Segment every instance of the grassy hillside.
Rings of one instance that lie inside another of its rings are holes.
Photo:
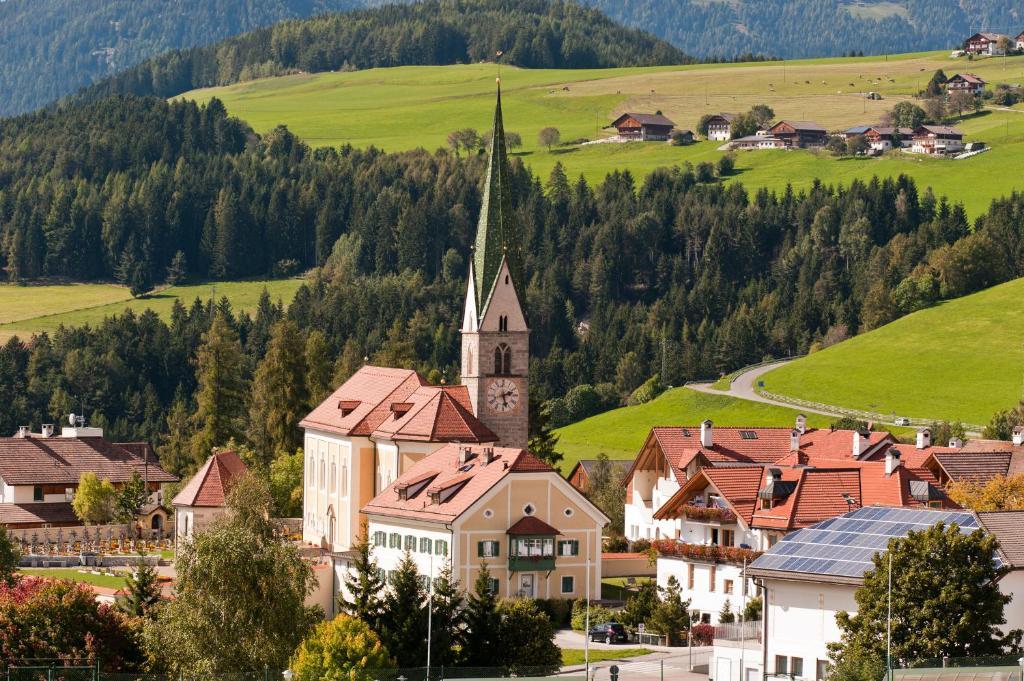
[[[832,129],[876,121],[896,103],[922,88],[938,67],[948,72],[971,71],[993,82],[1024,82],[1024,57],[972,61],[952,60],[943,52],[883,58],[809,60],[783,63],[729,64],[595,70],[526,70],[502,67],[506,127],[521,134],[524,144],[518,155],[544,178],[557,160],[563,163],[572,177],[581,173],[596,181],[613,169],[628,169],[640,177],[656,167],[689,161],[695,163],[720,157],[716,144],[700,143],[686,148],[649,143],[557,147],[550,152],[537,143],[537,131],[550,125],[559,128],[563,141],[601,138],[611,134],[602,128],[623,110],[662,111],[680,127],[693,129],[704,112],[744,110],[761,101],[774,107],[778,118],[813,119]],[[343,73],[301,74],[195,91],[184,96],[202,101],[220,97],[230,111],[263,132],[283,123],[313,145],[375,145],[390,151],[444,146],[449,131],[470,126],[482,133],[489,128],[493,107],[494,64],[432,67],[406,67]],[[895,155],[884,159],[841,160],[809,152],[751,152],[740,154],[735,179],[749,186],[784,187],[787,181],[806,188],[816,177],[831,183],[907,172],[938,193],[961,199],[975,215],[994,198],[1024,185],[1014,167],[1024,150],[1024,112],[996,111],[975,117],[961,124],[969,138],[994,144],[994,152],[960,162]],[[866,100],[862,92],[881,92],[883,101]],[[963,194],[964,179],[981,190]]]
[[[223,282],[184,285],[167,288],[144,299],[132,299],[126,287],[109,284],[84,284],[21,286],[8,284],[0,285],[0,341],[15,335],[26,337],[41,331],[53,332],[61,325],[69,326],[94,325],[107,317],[129,309],[139,312],[150,308],[165,319],[169,318],[175,300],[179,299],[188,307],[197,297],[203,300],[227,297],[236,311],[254,312],[262,291],[266,289],[274,302],[280,299],[287,305],[302,282],[299,278],[282,280]]]
[[[1016,406],[1024,393],[1024,346],[1019,319],[1024,312],[1024,279],[1020,279],[910,315],[885,326],[813,354],[765,375],[764,380],[767,391],[830,404],[921,418],[959,419],[971,423],[986,423],[995,411]]]
[[[653,426],[697,425],[707,418],[722,426],[792,426],[799,411],[724,396],[705,394],[684,387],[667,391],[651,403],[612,410],[559,429],[559,449],[565,456],[560,468],[566,473],[580,458],[593,458],[603,452],[613,459],[633,459]],[[833,420],[825,416],[809,415],[809,424],[818,427],[826,427]]]

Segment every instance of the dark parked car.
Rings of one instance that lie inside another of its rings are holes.
[[[628,635],[623,625],[615,622],[610,622],[597,625],[591,628],[589,632],[589,637],[591,641],[603,641],[608,644],[617,643],[624,643],[628,641]]]

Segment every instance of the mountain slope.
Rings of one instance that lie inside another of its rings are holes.
[[[909,315],[884,326],[810,355],[763,376],[765,391],[835,405],[911,417],[959,420],[971,423],[986,423],[994,412],[1014,406],[1021,400],[1024,375],[1024,346],[1021,342],[1019,319],[1024,312],[1024,279],[1019,279]]]
[[[0,3],[0,45],[4,45],[4,55],[0,63],[0,115],[9,115],[34,109],[90,83],[168,49],[205,44],[289,18],[299,18],[330,11],[341,11],[366,4],[360,0],[173,0],[93,0],[89,2],[74,0],[7,0]]]
[[[529,68],[599,68],[677,64],[693,61],[676,48],[642,31],[622,27],[594,9],[558,0],[428,0],[408,5],[388,5],[379,8],[280,23],[204,47],[169,52],[149,60],[88,89],[82,96],[92,98],[116,94],[172,96],[192,89],[245,81],[258,77],[300,72],[319,72],[413,65],[441,65],[492,60],[500,53],[502,62]]]
[[[1024,7],[1016,0],[814,0],[635,0],[629,3],[610,0],[582,0],[625,24],[645,29],[698,57],[731,56],[748,53],[776,55],[785,58],[841,55],[854,51],[870,54],[894,53],[951,48],[959,45],[972,33],[983,28],[1017,35],[1024,27]]]

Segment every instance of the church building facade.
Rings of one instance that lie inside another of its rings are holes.
[[[601,533],[609,519],[554,469],[527,451],[529,432],[529,327],[523,304],[522,238],[515,225],[499,89],[476,241],[470,264],[461,336],[461,385],[433,386],[413,370],[365,365],[303,420],[305,452],[303,539],[326,550],[335,562],[335,586],[338,590],[364,523],[379,567],[389,576],[407,551],[414,557],[424,578],[435,577],[449,562],[463,588],[471,589],[480,569],[486,564],[494,591],[503,596],[576,598],[588,589],[592,598],[600,598]]]

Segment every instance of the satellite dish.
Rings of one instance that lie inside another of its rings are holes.
[[[71,413],[68,418],[69,423],[72,427],[76,425],[76,415],[73,413]]]

